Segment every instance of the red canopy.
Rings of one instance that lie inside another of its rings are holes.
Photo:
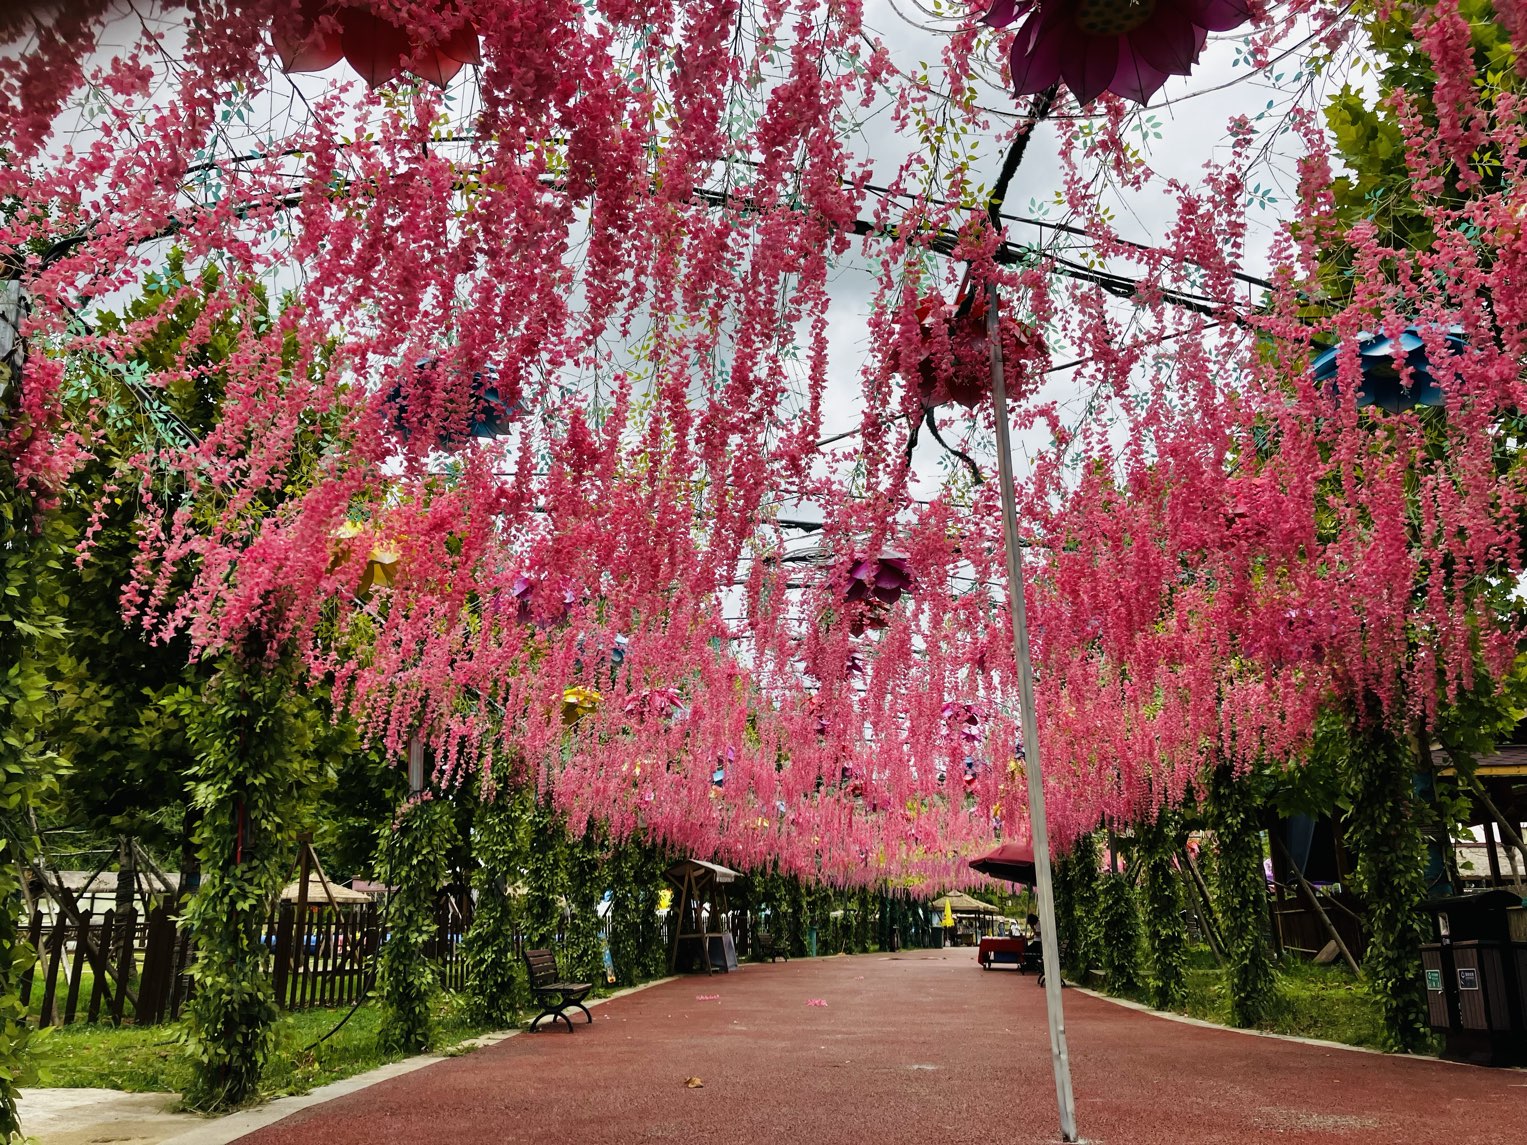
[[[973,860],[969,864],[972,869],[992,877],[1009,881],[1030,884],[1034,883],[1036,878],[1032,845],[1025,843],[1009,842],[1001,845],[992,851]]]

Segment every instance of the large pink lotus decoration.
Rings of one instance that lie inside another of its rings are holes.
[[[887,553],[876,557],[855,557],[850,563],[844,600],[848,606],[851,634],[858,636],[871,629],[881,629],[887,626],[889,610],[912,585],[913,579],[906,557]]]
[[[343,59],[373,88],[408,71],[435,86],[445,87],[464,65],[481,63],[477,28],[468,18],[458,17],[442,34],[429,42],[417,41],[401,24],[394,22],[384,4],[379,12],[362,0],[300,0],[293,17],[279,17],[271,31],[282,69],[287,72],[320,72]]]
[[[1227,31],[1246,23],[1253,16],[1249,0],[1039,0],[996,0],[982,22],[1000,29],[1027,15],[1010,48],[1010,63],[1015,96],[1039,94],[1062,80],[1083,105],[1107,91],[1143,104],[1159,89],[1170,75],[1188,75],[1211,31]]]

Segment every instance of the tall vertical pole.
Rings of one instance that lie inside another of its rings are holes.
[[[1047,1018],[1062,1140],[1077,1142],[1075,1107],[1063,1014],[1062,985],[1051,866],[1026,611],[1023,552],[1018,533],[1008,412],[999,321],[999,294],[996,282],[988,283],[987,316],[1003,526],[1015,655],[1019,684],[1021,720],[1041,932]]]

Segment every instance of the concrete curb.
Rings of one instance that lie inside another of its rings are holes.
[[[1484,1069],[1526,1072],[1515,1067],[1489,1067],[1454,1061],[1430,1055],[1391,1053],[1374,1048],[1255,1029],[1232,1027],[1174,1012],[1158,1010],[1139,1002],[1110,995],[1067,981],[1068,988],[1096,999],[1165,1020],[1200,1028],[1287,1042],[1309,1047],[1372,1055],[1388,1059],[1440,1064],[1471,1069]]]
[[[260,1106],[212,1119],[187,1131],[163,1140],[159,1145],[227,1145],[241,1137],[307,1109],[447,1060],[461,1052],[492,1045],[527,1032],[516,1029],[488,1033],[462,1042],[443,1052],[415,1056],[319,1087],[305,1094],[279,1098]],[[593,999],[586,1003],[591,1009],[626,995],[675,980],[670,976],[622,989],[606,997]]]

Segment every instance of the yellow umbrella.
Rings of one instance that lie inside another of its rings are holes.
[[[951,903],[946,897],[944,908],[942,926],[946,928],[951,928],[956,924],[953,916]]]

